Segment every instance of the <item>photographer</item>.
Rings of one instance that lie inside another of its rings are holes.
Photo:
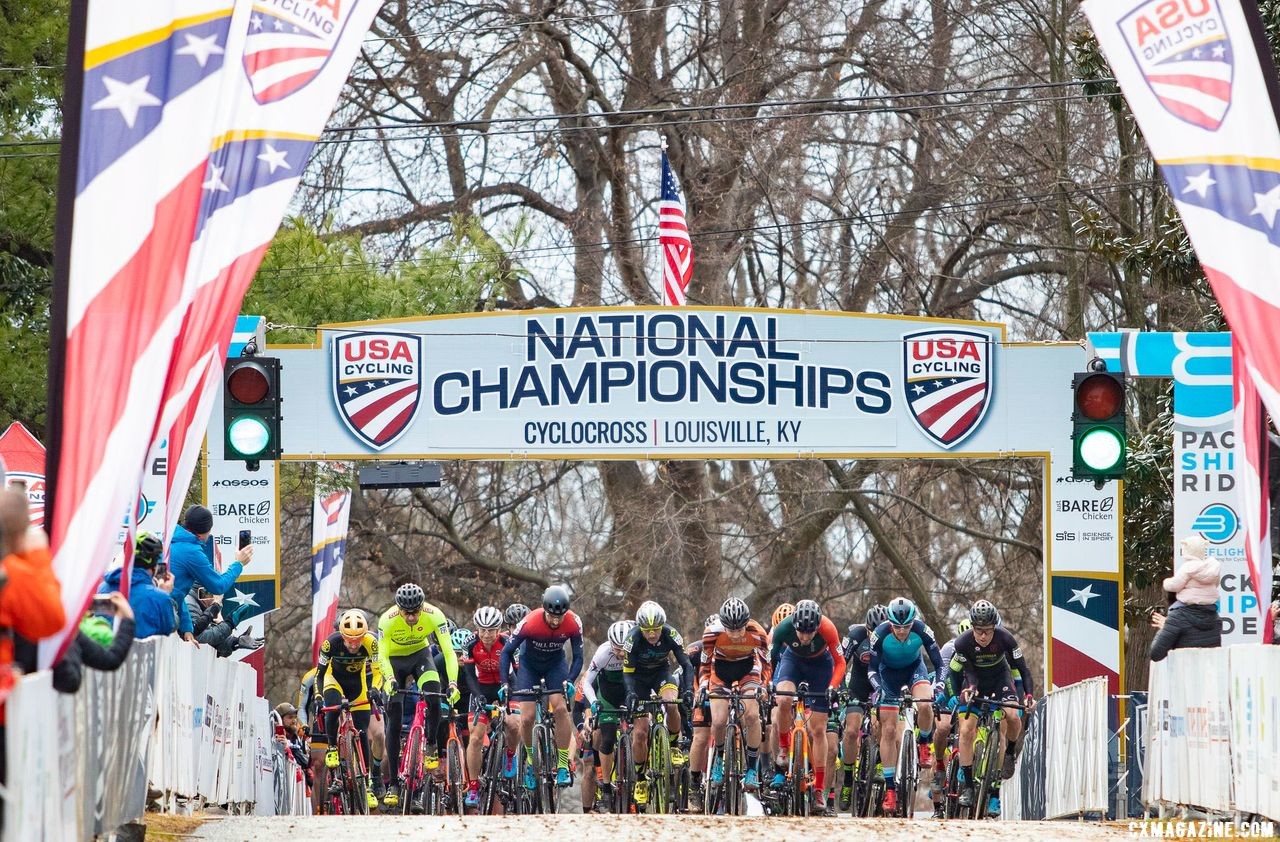
[[[240,609],[229,609],[224,606],[221,595],[213,595],[201,588],[197,588],[187,595],[186,608],[192,622],[193,632],[198,643],[214,647],[219,657],[228,657],[237,649],[258,649],[263,642],[248,635],[235,636],[233,632],[240,619]]]
[[[188,612],[187,598],[194,585],[200,585],[210,593],[219,596],[228,592],[252,558],[253,546],[245,546],[237,552],[236,559],[221,573],[214,561],[215,555],[212,543],[213,516],[209,509],[197,504],[190,507],[184,515],[182,524],[175,527],[170,546],[170,561],[175,580],[171,596],[178,608],[178,632],[188,641],[196,641],[192,618]]]
[[[85,616],[75,637],[53,669],[53,686],[59,693],[74,694],[81,687],[84,666],[101,671],[115,671],[124,662],[135,636],[135,617],[128,601],[118,591],[107,595],[95,595],[91,611],[116,615],[120,621],[114,633],[108,623],[90,613]]]
[[[280,728],[277,732],[277,738],[302,770],[308,789],[312,787],[312,776],[310,766],[309,754],[299,720],[297,707],[287,702],[278,705],[274,711],[280,722]]]
[[[173,579],[166,564],[161,561],[163,546],[159,537],[145,531],[139,535],[135,543],[133,567],[130,578],[128,603],[135,619],[135,636],[140,639],[156,635],[171,635],[177,628],[177,616],[175,607],[169,596]],[[107,573],[97,593],[106,595],[120,590],[123,567]]]

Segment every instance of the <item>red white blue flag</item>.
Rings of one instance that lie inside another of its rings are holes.
[[[322,642],[330,634],[336,618],[346,546],[350,511],[350,491],[328,492],[317,490],[313,508],[313,533],[311,563],[312,577],[312,662],[317,661]]]
[[[148,446],[158,439],[169,441],[169,520],[175,517],[192,473],[239,304],[281,219],[381,0],[92,0],[73,4],[70,42],[68,79],[58,218],[57,270],[50,372],[51,540],[69,623],[77,620],[108,561],[121,515],[137,496]],[[288,75],[289,89],[256,86],[245,60],[254,19],[267,13],[324,43],[327,54],[319,64]],[[50,663],[72,625],[59,640],[42,647],[42,664]]]
[[[661,155],[662,176],[662,192],[659,204],[659,244],[663,269],[663,303],[667,306],[684,306],[686,302],[686,291],[692,275],[693,258],[685,205],[665,151]]]
[[[1277,124],[1278,79],[1268,51],[1256,47],[1268,44],[1256,5],[1249,0],[1087,0],[1083,7],[1114,74],[1162,172],[1206,276],[1230,326],[1236,347],[1235,374],[1248,373],[1257,394],[1275,419],[1280,417],[1280,250],[1280,129]],[[1245,439],[1244,463],[1237,457],[1237,471],[1253,471],[1252,480],[1237,482],[1247,529],[1263,529],[1245,538],[1250,548],[1259,552],[1267,545],[1265,521],[1256,516],[1266,508],[1265,452],[1250,454],[1250,439]],[[1250,563],[1254,594],[1259,594],[1259,616],[1264,616],[1270,585],[1270,566]],[[1246,411],[1249,389],[1236,393]],[[1262,421],[1245,419],[1254,428]]]

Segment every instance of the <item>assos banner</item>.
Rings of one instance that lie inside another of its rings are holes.
[[[1039,365],[1008,360],[1001,325],[859,314],[683,308],[679,311],[620,308],[473,315],[325,328],[315,349],[273,351],[285,365],[283,442],[287,458],[488,457],[760,454],[764,455],[997,453],[1051,449],[1056,430],[1069,439],[1069,372],[1080,365],[1078,350],[1054,349],[1061,379]]]
[[[243,462],[223,461],[210,452],[207,462],[205,493],[205,503],[214,515],[213,546],[225,565],[230,563],[238,550],[241,534],[245,532],[254,556],[225,600],[234,607],[247,609],[238,614],[241,618],[271,611],[277,607],[279,558],[279,525],[276,462],[262,462],[259,471],[249,472]]]

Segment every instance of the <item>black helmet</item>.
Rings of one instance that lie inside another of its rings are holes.
[[[425,595],[423,589],[415,583],[405,583],[397,589],[395,596],[395,602],[402,612],[411,613],[416,613],[421,610],[425,600]]]
[[[722,605],[719,612],[721,624],[726,630],[737,630],[745,628],[750,619],[750,610],[744,601],[736,597],[729,597]]]
[[[542,599],[542,608],[546,614],[561,616],[567,613],[570,607],[570,596],[568,590],[562,585],[552,585],[545,590]]]
[[[904,597],[897,597],[888,604],[887,611],[889,620],[893,625],[902,627],[911,625],[917,617],[917,608],[914,602]]]
[[[797,632],[812,633],[817,631],[821,622],[822,614],[819,605],[813,600],[805,600],[797,602],[792,618],[793,626]]]
[[[527,616],[530,611],[529,606],[519,603],[513,603],[506,608],[503,617],[504,624],[512,628],[516,626]]]
[[[141,566],[150,566],[160,559],[163,553],[163,544],[160,538],[151,532],[144,532],[138,536],[135,545],[135,563]]]
[[[973,604],[968,615],[974,627],[995,627],[999,621],[999,615],[995,606],[987,600],[981,599]]]
[[[888,621],[888,612],[886,606],[882,604],[874,604],[867,612],[865,620],[865,625],[868,631],[873,631],[881,624]]]

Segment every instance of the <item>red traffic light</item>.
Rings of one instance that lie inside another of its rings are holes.
[[[230,397],[238,403],[248,405],[256,404],[264,400],[268,395],[271,387],[269,375],[264,368],[256,363],[249,362],[238,365],[228,376],[226,382],[226,388]]]
[[[1099,372],[1083,379],[1077,385],[1075,391],[1075,402],[1077,410],[1083,417],[1093,421],[1100,421],[1111,418],[1122,412],[1124,408],[1124,389],[1115,374]]]

